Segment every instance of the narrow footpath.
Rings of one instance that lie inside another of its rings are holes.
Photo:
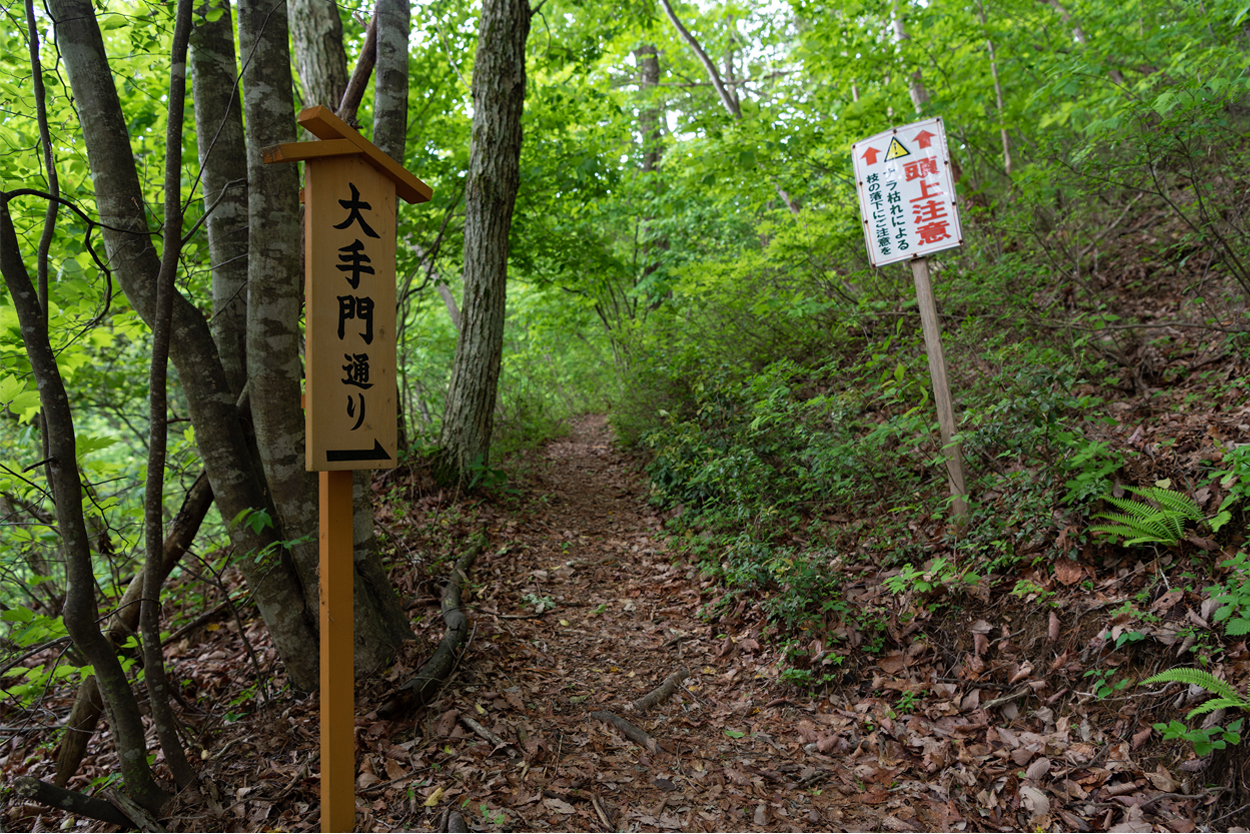
[[[957,810],[921,783],[895,783],[896,769],[862,743],[856,730],[864,718],[776,683],[756,627],[725,635],[699,618],[704,605],[717,597],[695,567],[681,563],[665,550],[661,518],[648,505],[634,465],[613,448],[603,416],[579,420],[569,436],[547,445],[531,464],[518,510],[488,522],[489,548],[476,560],[467,604],[475,632],[462,664],[435,703],[410,719],[358,718],[369,753],[362,765],[360,809],[368,814],[359,830],[438,830],[454,808],[472,830],[626,831],[631,830],[952,830],[962,820]],[[634,703],[684,672],[689,675],[656,705],[634,710]],[[424,621],[438,621],[432,601]]]

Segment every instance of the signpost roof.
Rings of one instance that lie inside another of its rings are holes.
[[[359,153],[374,167],[394,182],[397,196],[409,203],[425,202],[431,199],[433,188],[415,176],[365,138],[357,131],[324,106],[318,105],[300,111],[298,123],[323,142],[284,143],[264,149],[262,153],[265,162],[296,161]]]

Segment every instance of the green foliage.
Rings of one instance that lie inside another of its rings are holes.
[[[885,586],[894,594],[910,593],[924,596],[938,589],[949,589],[958,590],[961,585],[977,583],[980,578],[976,573],[968,570],[961,570],[944,555],[933,560],[922,569],[909,565],[904,565],[896,574],[885,579]]]
[[[1072,451],[1062,460],[1062,469],[1071,476],[1065,482],[1066,492],[1062,500],[1077,507],[1106,494],[1109,479],[1124,463],[1123,455],[1111,449],[1106,441],[1091,441],[1078,434],[1070,432],[1061,432],[1058,438],[1069,446]]]
[[[1211,530],[1216,531],[1232,520],[1234,508],[1250,497],[1250,444],[1244,444],[1236,447],[1224,455],[1224,463],[1227,468],[1215,471],[1213,479],[1227,490],[1227,494],[1221,503],[1215,516],[1208,521]]]
[[[1205,589],[1219,605],[1211,617],[1213,623],[1224,623],[1225,633],[1230,636],[1239,637],[1250,633],[1250,557],[1244,552],[1238,552],[1235,556],[1220,564],[1224,567],[1231,568],[1229,576],[1220,584]]]
[[[1091,525],[1090,531],[1123,538],[1125,546],[1148,543],[1175,546],[1183,538],[1187,521],[1201,522],[1204,518],[1197,504],[1187,496],[1169,489],[1155,486],[1143,488],[1128,487],[1132,493],[1153,500],[1154,504],[1107,495],[1104,499],[1124,512],[1117,513],[1098,513],[1096,517],[1108,519],[1114,523]]]
[[[1125,678],[1114,680],[1115,671],[1108,669],[1089,669],[1082,676],[1091,680],[1095,696],[1100,699],[1105,699],[1129,686],[1129,680]]]
[[[1200,757],[1204,757],[1215,750],[1222,749],[1229,745],[1238,745],[1241,739],[1241,730],[1245,719],[1237,719],[1229,723],[1227,728],[1216,725],[1206,728],[1191,729],[1179,721],[1159,722],[1152,725],[1161,735],[1163,741],[1182,740],[1188,741],[1193,745],[1195,754]]]
[[[1250,700],[1242,696],[1227,682],[1204,670],[1189,668],[1177,668],[1162,672],[1142,681],[1140,685],[1152,685],[1157,683],[1174,682],[1204,689],[1215,696],[1189,712],[1186,721],[1219,709],[1236,709],[1250,713]],[[1180,722],[1157,723],[1152,726],[1163,735],[1164,740],[1185,739],[1193,744],[1197,755],[1204,756],[1216,749],[1222,749],[1228,744],[1238,745],[1244,719],[1235,719],[1225,728],[1217,726],[1190,730]]]

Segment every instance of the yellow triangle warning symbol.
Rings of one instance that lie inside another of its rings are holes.
[[[910,151],[901,144],[897,138],[892,138],[890,145],[885,156],[886,161],[892,160],[904,156],[910,155]]]

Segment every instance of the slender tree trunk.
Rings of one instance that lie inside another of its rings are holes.
[[[374,97],[374,120],[372,141],[381,150],[402,165],[406,145],[409,81],[408,44],[410,28],[410,16],[408,0],[379,0],[376,7],[377,33]]]
[[[638,126],[641,136],[641,171],[644,177],[649,177],[656,172],[662,155],[662,130],[663,110],[649,99],[659,87],[660,70],[657,47],[647,44],[633,51],[639,66],[639,88],[645,100],[639,111]],[[660,268],[662,254],[670,249],[668,237],[654,235],[651,228],[655,218],[648,212],[642,219],[640,233],[643,266],[639,281],[644,282]],[[657,308],[670,293],[664,292],[651,294],[651,309]],[[659,181],[651,180],[652,197],[659,197],[661,186]]]
[[[1009,179],[1012,173],[1012,163],[1008,130],[1006,124],[1006,118],[1001,85],[997,65],[993,40],[989,37],[987,20],[982,0],[977,0],[977,5],[980,21],[987,34],[986,41],[992,77],[995,91],[998,116],[1001,124],[1000,131],[1003,153],[1004,171]]]
[[[56,25],[56,36],[79,113],[105,243],[117,281],[138,313],[150,324],[154,319],[156,278],[160,267],[149,237],[143,200],[127,131],[93,8],[89,0],[49,0],[48,7]],[[264,489],[247,451],[248,445],[223,368],[205,318],[184,296],[174,293],[170,356],[176,367],[188,405],[198,445],[223,517],[228,520],[267,505]],[[248,525],[235,525],[231,532],[240,566],[286,666],[293,687],[313,692],[318,685],[316,633],[308,616],[297,578],[273,531],[257,531]]]
[[[317,617],[317,541],[306,539],[316,528],[318,514],[317,479],[305,467],[300,381],[302,374],[298,325],[302,304],[302,287],[298,167],[293,165],[266,165],[260,149],[297,139],[285,5],[277,0],[240,0],[238,7],[240,50],[245,57],[242,79],[247,146],[249,239],[248,250],[248,380],[253,426],[268,486],[278,513],[279,528],[287,541],[305,539],[289,546],[301,582],[306,616]]]
[[[212,276],[213,312],[211,330],[227,377],[231,396],[237,399],[246,383],[247,275],[248,228],[247,209],[247,170],[233,31],[228,0],[212,0],[199,7],[190,45],[190,66],[205,211],[211,211],[206,224]],[[214,8],[225,10],[216,21],[208,21],[204,14]]]
[[[330,0],[289,0],[290,30],[294,47],[295,63],[303,93],[303,107],[322,105],[332,110],[338,107],[348,83],[345,51],[343,45],[343,29],[338,6]]]
[[[644,173],[652,173],[657,169],[662,153],[662,110],[649,100],[645,100],[639,110],[638,125],[641,137],[642,156],[641,168]],[[659,85],[660,71],[657,48],[650,43],[635,49],[633,53],[639,65],[639,87],[644,99],[652,95]]]
[[[917,115],[922,115],[925,107],[929,100],[929,95],[923,81],[922,72],[918,67],[910,76],[909,89],[909,96]],[[901,52],[902,43],[911,39],[906,31],[903,17],[899,10],[898,0],[894,0],[891,7],[892,25],[896,48]]]
[[[57,753],[57,765],[54,785],[64,787],[76,771],[87,751],[88,743],[103,712],[103,704],[95,675],[90,675],[80,683],[69,717],[65,720],[65,732]],[[202,471],[185,496],[182,506],[170,525],[168,534],[163,544],[163,556],[160,579],[162,584],[190,547],[212,503],[212,490],[205,475]],[[147,571],[133,579],[114,610],[103,630],[116,652],[136,630],[139,618],[139,610]]]
[[[473,80],[473,113],[470,158],[465,200],[464,289],[461,324],[441,438],[440,480],[466,484],[473,468],[487,465],[502,353],[510,224],[519,183],[519,162],[522,139],[521,119],[526,86],[525,49],[532,13],[527,0],[483,0]]]
[[[88,534],[83,513],[80,477],[76,457],[76,437],[69,402],[49,339],[47,323],[35,288],[23,262],[8,205],[8,196],[0,191],[0,269],[19,320],[23,341],[38,387],[47,440],[48,468],[67,580],[63,620],[70,637],[95,670],[118,751],[122,776],[128,793],[145,808],[159,814],[169,797],[154,781],[148,765],[144,729],[137,702],[111,645],[100,630]]]
[[[180,183],[182,163],[182,134],[186,93],[186,60],[191,23],[192,0],[179,0],[175,11],[167,113],[164,200],[165,241],[157,284],[152,356],[149,369],[149,441],[144,503],[144,538],[145,542],[144,589],[140,615],[141,644],[151,713],[162,752],[180,790],[188,787],[198,779],[185,756],[171,702],[170,688],[164,664],[160,632],[160,592],[164,581],[163,564],[164,479],[167,444],[167,377],[173,298],[180,257],[183,220]]]

